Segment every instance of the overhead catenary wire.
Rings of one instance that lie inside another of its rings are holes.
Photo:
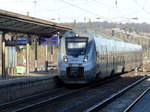
[[[102,19],[109,21],[113,21],[111,20],[113,19],[109,18],[103,16],[100,16],[100,15],[96,13],[83,8],[81,8],[81,7],[71,3],[65,0],[60,0],[63,2],[71,6],[83,11],[97,17],[101,19]]]
[[[60,0],[67,4],[72,6],[73,7],[74,7],[83,11],[90,14],[95,16],[99,16],[99,15],[86,9],[80,7],[67,1],[64,0]]]
[[[36,11],[40,12],[45,11],[43,12],[47,11],[45,12],[57,12],[59,10],[65,9],[71,7],[69,6],[62,6],[64,7],[59,7],[54,9],[50,9],[46,8],[45,10],[45,8],[41,10],[42,9]],[[90,2],[85,3],[88,4]],[[82,4],[81,2],[80,4]]]
[[[145,12],[146,14],[150,16],[150,11],[149,13],[146,9],[145,11],[144,5],[142,8],[141,5],[139,5],[137,0],[133,0],[133,1],[137,6],[139,8]]]
[[[118,16],[120,17],[116,16],[111,18],[108,18],[100,16],[97,14],[86,9],[80,7],[76,5],[65,0],[61,0],[67,4],[71,5],[71,6],[86,12],[92,14],[92,15],[100,17],[100,19],[104,19],[107,20],[112,21],[112,19],[118,19],[116,18],[121,19],[123,19],[128,20],[126,19],[130,20],[130,18],[124,17]],[[115,9],[116,8],[118,7],[118,2],[119,1],[115,0],[115,8],[111,7],[111,8]],[[101,3],[103,3],[97,0],[93,0],[96,2],[100,4]],[[108,5],[106,4],[102,4],[107,7]],[[127,14],[126,14],[124,15],[129,15]],[[110,6],[111,5],[109,5],[109,6]]]
[[[31,15],[36,15],[36,16],[40,14],[39,12],[44,13],[50,12],[54,12],[56,15],[58,12],[58,15],[63,12],[62,10],[67,8],[71,8],[69,7],[70,6],[75,8],[84,12],[87,13],[86,15],[85,13],[84,17],[92,19],[90,18],[92,18],[96,20],[98,20],[95,18],[99,18],[99,20],[109,21],[113,21],[118,19],[122,19],[123,20],[127,18],[128,14],[123,14],[122,10],[118,9],[121,7],[119,7],[120,3],[119,5],[119,0],[113,0],[112,2],[103,2],[100,0],[73,0],[72,1],[67,0],[59,0],[59,2],[62,2],[66,4],[68,4],[66,5],[63,5],[59,7],[57,7],[53,9],[50,8],[52,7],[45,7],[40,9],[38,8],[42,1],[43,2],[45,3],[47,0],[13,0],[10,2],[19,2],[23,4],[28,2],[32,3],[32,7],[34,5],[36,8],[36,10],[32,9],[33,10],[27,10],[30,11]],[[101,7],[99,7],[103,5],[105,9],[106,8],[110,9],[108,11],[108,12],[107,16],[104,16],[100,13],[99,12],[101,11]],[[97,8],[100,11],[93,11],[90,9],[96,4]],[[112,17],[113,15],[112,16],[110,15],[112,12],[112,15],[114,10],[117,14],[119,11],[119,15],[114,15],[114,17]],[[150,12],[148,11],[144,8],[141,10],[145,10],[145,14],[146,12],[149,16],[150,14]],[[91,6],[91,8],[90,8],[85,7],[87,4]],[[93,16],[91,17],[87,17],[87,15],[88,14],[89,14]],[[74,1],[78,1],[76,5],[74,2],[71,2]],[[85,2],[83,3],[85,4],[81,5],[83,1]],[[91,4],[95,1],[96,3],[94,4]],[[115,6],[116,2],[117,1],[117,6]],[[27,12],[26,10],[25,14]],[[70,14],[67,15],[70,16]],[[78,16],[78,15],[76,16],[77,18]],[[79,13],[81,13],[80,11]],[[72,15],[74,16],[76,15]],[[67,5],[68,5],[70,5],[68,6]],[[130,12],[129,13],[130,15]],[[35,14],[36,13],[38,14]],[[133,14],[134,16],[134,13]],[[119,16],[120,15],[122,16]]]

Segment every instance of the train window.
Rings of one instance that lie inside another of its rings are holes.
[[[76,49],[85,48],[86,46],[86,42],[77,42],[79,43],[75,42],[68,42],[68,47],[69,49],[73,48]]]
[[[80,55],[84,55],[86,51],[87,44],[88,38],[84,37],[81,37],[77,38],[66,38],[66,51],[68,55],[73,55],[77,56]]]

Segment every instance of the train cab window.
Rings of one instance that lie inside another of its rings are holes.
[[[84,37],[80,37],[76,38],[66,38],[66,51],[67,55],[74,55],[72,56],[84,55],[86,53],[86,49],[88,40],[88,38]]]

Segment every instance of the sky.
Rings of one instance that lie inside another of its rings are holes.
[[[0,9],[1,9],[18,13],[26,15],[29,14],[29,16],[35,17],[51,21],[63,23],[61,22],[75,22],[73,21],[79,22],[98,21],[119,22],[125,23],[126,22],[132,22],[141,23],[143,22],[150,23],[150,0],[0,0]]]

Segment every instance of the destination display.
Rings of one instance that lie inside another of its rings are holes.
[[[59,36],[57,35],[53,35],[55,36],[47,37],[40,37],[39,40],[39,45],[45,45],[58,46],[59,44]]]
[[[86,37],[76,37],[78,38],[74,37],[69,37],[65,39],[67,40],[65,41],[72,42],[84,42],[88,41],[88,38]]]

